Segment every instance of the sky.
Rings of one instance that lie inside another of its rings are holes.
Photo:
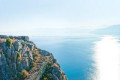
[[[120,5],[119,6],[120,0],[0,0],[0,34],[15,35],[20,35],[39,36],[51,36],[49,35],[56,36],[60,36],[67,35],[65,36],[72,35],[77,35],[91,31],[91,30],[109,26],[112,25],[120,24],[120,9],[119,11]]]

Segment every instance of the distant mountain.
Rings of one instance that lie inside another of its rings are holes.
[[[106,28],[98,29],[92,32],[92,33],[100,35],[104,35],[102,34],[107,35],[120,35],[120,25],[114,25]]]

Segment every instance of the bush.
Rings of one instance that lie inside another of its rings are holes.
[[[62,72],[61,71],[62,75],[66,75],[64,74],[66,73]]]
[[[40,57],[40,54],[35,52],[33,52],[33,56],[36,57]]]
[[[12,40],[9,38],[7,38],[6,41],[6,46],[10,47],[11,43],[12,45]]]
[[[34,62],[31,62],[31,66],[30,64],[31,68],[33,67],[36,67],[38,65]]]
[[[35,61],[36,63],[40,61],[39,57],[35,57]]]
[[[21,57],[21,53],[19,52],[17,52],[17,58],[20,57]]]
[[[20,61],[22,60],[21,53],[19,52],[17,52],[17,60]]]
[[[45,78],[44,76],[44,80],[47,80],[46,76]]]
[[[21,73],[21,78],[24,79],[28,77],[29,75],[29,74],[26,70],[22,70]]]
[[[26,44],[26,42],[23,42],[22,45],[25,46]]]

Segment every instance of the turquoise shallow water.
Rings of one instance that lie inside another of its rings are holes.
[[[48,51],[52,53],[53,53],[54,56],[57,60],[61,66],[61,68],[65,73],[67,76],[69,80],[86,80],[90,77],[88,76],[94,72],[90,71],[95,69],[94,68],[92,64],[94,63],[94,60],[92,58],[93,53],[94,53],[92,48],[94,47],[94,42],[98,40],[98,38],[94,37],[31,37],[31,40],[40,48]]]

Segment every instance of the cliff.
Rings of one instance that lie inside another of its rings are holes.
[[[27,36],[12,36],[0,35],[0,80],[67,80],[66,75],[60,70],[60,66],[57,62],[57,61],[53,56],[52,54],[44,50],[42,50],[36,47],[36,45],[31,41],[29,41],[29,37]]]

